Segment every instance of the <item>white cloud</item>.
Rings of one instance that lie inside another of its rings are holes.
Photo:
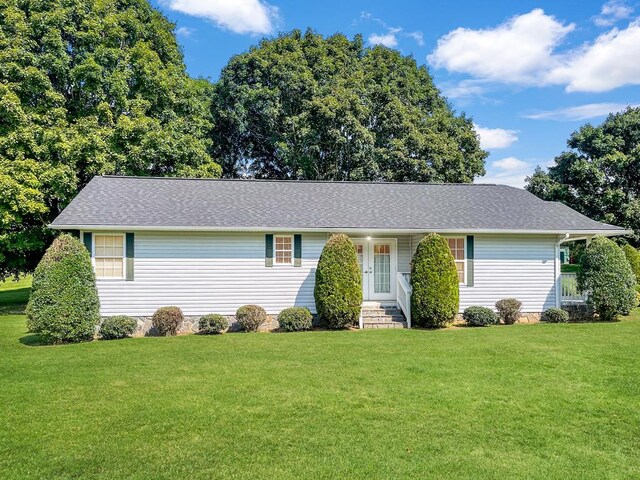
[[[540,120],[579,121],[603,116],[623,110],[628,106],[635,107],[640,106],[636,104],[609,103],[594,103],[588,104],[529,114],[525,115],[525,118]]]
[[[398,43],[395,31],[390,31],[385,34],[371,34],[368,39],[369,43],[373,45],[377,45],[378,44],[383,45],[389,48],[393,48],[397,46]]]
[[[640,84],[640,22],[636,21],[629,24],[628,28],[621,30],[615,28],[608,32],[599,36],[594,42],[569,53],[566,57],[563,65],[555,68],[549,75],[550,82],[566,84],[566,90],[570,92],[602,92],[610,90],[626,85],[635,85]]]
[[[480,96],[486,92],[486,82],[475,80],[463,80],[455,84],[447,83],[442,83],[441,88],[442,92],[446,97],[454,99],[462,99],[470,97],[476,97]]]
[[[566,25],[546,14],[540,9],[535,9],[529,13],[511,18],[506,22],[493,29],[477,30],[458,28],[439,39],[435,50],[428,57],[428,61],[436,67],[459,73],[466,73],[478,78],[503,82],[523,84],[540,84],[541,69],[547,69],[556,62],[552,54],[553,50],[569,32],[575,28],[573,24]]]
[[[237,33],[266,34],[271,33],[278,18],[278,9],[260,0],[162,0],[162,3],[171,9],[185,14],[207,19],[212,21],[221,27]]]
[[[178,27],[175,32],[177,36],[178,36],[186,38],[190,37],[194,32],[195,30],[192,29],[187,27]]]
[[[392,27],[382,20],[376,17],[371,12],[362,12],[360,16],[359,20],[354,21],[354,25],[358,25],[359,21],[374,22],[383,28],[386,31],[382,33],[372,33],[368,38],[368,42],[372,45],[383,45],[389,48],[395,48],[398,44],[398,37],[412,38],[420,47],[424,45],[423,33],[420,31],[407,32],[401,27]]]
[[[604,92],[626,85],[639,85],[640,79],[640,21],[631,22],[625,29],[614,28],[580,47],[559,53],[557,49],[567,34],[576,27],[572,24],[564,24],[538,8],[528,13],[514,17],[492,29],[476,30],[459,28],[440,38],[435,49],[427,59],[433,66],[468,75],[478,82],[491,83],[504,83],[528,86],[565,85],[567,92]]]
[[[619,21],[626,18],[629,18],[633,12],[633,8],[629,7],[625,2],[617,0],[610,0],[602,6],[600,14],[594,18],[594,23],[599,26],[604,27],[612,26]]]
[[[525,184],[525,178],[533,172],[534,168],[531,163],[512,157],[508,157],[500,160],[494,161],[490,164],[488,173],[483,177],[476,180],[476,183],[488,183],[508,185],[520,188],[523,188]]]
[[[506,148],[510,146],[518,140],[517,131],[498,128],[485,128],[478,125],[474,124],[475,129],[480,137],[481,148],[486,149],[495,149]]]
[[[424,43],[423,33],[421,31],[417,31],[413,32],[410,32],[406,35],[414,39],[419,46],[424,46],[425,42]]]

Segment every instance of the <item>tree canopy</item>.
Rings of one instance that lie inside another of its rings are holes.
[[[539,168],[527,180],[526,189],[543,199],[562,202],[593,219],[622,226],[634,230],[633,242],[637,245],[640,241],[640,108],[629,108],[622,112],[612,114],[599,126],[585,125],[572,134],[568,142],[569,149],[555,158],[555,164],[546,172]]]
[[[215,156],[221,161],[225,177],[250,175],[260,178],[462,182],[472,182],[474,178],[483,174],[485,153],[480,146],[470,118],[456,115],[435,86],[426,67],[417,65],[414,59],[382,46],[364,48],[361,35],[349,40],[341,33],[326,38],[309,30],[305,34],[295,31],[264,41],[247,52],[233,57],[225,67],[214,89],[213,104],[214,129],[213,140]]]
[[[144,0],[34,0],[30,1],[0,0],[0,204],[0,277],[33,269],[52,236],[45,226],[92,176],[102,174],[220,176],[221,169],[209,156],[211,119],[210,109],[211,87],[209,81],[191,79],[186,74],[182,56],[173,32],[174,26]]]

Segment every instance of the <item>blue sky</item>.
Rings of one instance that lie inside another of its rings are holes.
[[[477,181],[522,186],[526,175],[532,172],[536,165],[547,166],[564,149],[570,133],[586,122],[600,123],[609,111],[617,111],[628,105],[640,105],[640,3],[622,0],[604,1],[463,1],[369,1],[219,0],[151,0],[175,24],[178,40],[183,48],[188,71],[192,75],[217,79],[221,69],[232,55],[243,52],[262,38],[297,28],[303,30],[309,27],[325,35],[341,32],[350,37],[360,32],[369,44],[380,43],[397,49],[429,67],[437,85],[449,99],[456,110],[473,117],[484,146],[490,153],[487,162],[487,176]]]

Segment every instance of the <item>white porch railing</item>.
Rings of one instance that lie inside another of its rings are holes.
[[[561,273],[561,303],[565,304],[574,303],[585,303],[587,300],[587,293],[579,291],[577,281],[577,277],[576,273]]]
[[[406,273],[397,273],[397,287],[396,291],[397,295],[396,301],[398,306],[406,317],[407,323],[407,328],[411,328],[411,295],[412,289],[410,283],[410,274]]]

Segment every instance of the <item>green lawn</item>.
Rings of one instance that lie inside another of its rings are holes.
[[[132,339],[61,346],[37,346],[37,337],[26,333],[24,315],[0,316],[0,478],[89,478],[93,479],[234,478],[584,478],[601,479],[640,478],[640,318],[610,324],[522,325],[469,329],[249,334]]]
[[[0,282],[0,314],[5,313],[21,313],[28,299],[31,286],[31,276],[25,276],[16,281],[12,279],[9,279],[4,282]]]

